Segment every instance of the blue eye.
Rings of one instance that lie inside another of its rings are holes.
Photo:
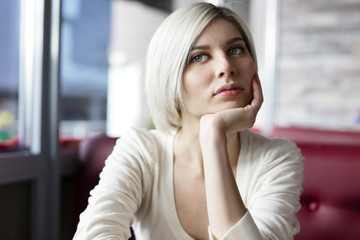
[[[197,63],[202,62],[207,60],[207,56],[204,54],[197,54],[199,55],[195,55],[191,60],[191,62],[195,62]]]
[[[227,56],[237,55],[242,53],[246,50],[245,49],[244,47],[236,47],[229,49],[227,54],[229,55]]]
[[[198,55],[194,57],[193,60],[195,62],[201,62],[203,58],[203,56],[202,55]]]

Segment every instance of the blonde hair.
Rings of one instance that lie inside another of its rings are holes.
[[[148,49],[146,65],[146,91],[150,112],[152,116],[155,127],[164,131],[169,131],[173,128],[178,128],[182,126],[181,111],[183,105],[182,94],[182,82],[183,74],[187,66],[189,52],[201,33],[210,22],[217,18],[223,18],[234,24],[239,30],[244,39],[248,49],[257,67],[256,55],[251,35],[243,20],[234,12],[227,8],[218,6],[208,3],[196,3],[179,9],[166,18],[156,31],[151,41]]]

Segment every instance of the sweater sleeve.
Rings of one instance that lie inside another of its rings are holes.
[[[300,230],[300,226],[295,215],[301,209],[300,199],[300,195],[302,191],[303,175],[303,163],[304,159],[299,148],[292,142],[286,139],[274,139],[264,153],[264,163],[252,201],[252,205],[249,210],[264,239],[274,239],[287,240],[292,239]]]
[[[116,144],[113,151],[109,156],[105,162],[105,166],[100,175],[100,180],[97,186],[90,192],[90,196],[87,208],[80,216],[80,220],[73,240],[101,240],[99,239],[114,240],[127,239],[131,236],[130,227],[134,220],[136,211],[140,206],[142,202],[142,198],[150,187],[151,181],[152,164],[147,160],[151,158],[146,150],[146,145],[141,138],[137,137],[130,133],[129,136],[119,139]]]
[[[274,139],[266,148],[261,157],[263,159],[261,167],[257,176],[253,176],[256,182],[252,188],[251,196],[249,196],[248,211],[220,240],[248,239],[255,240],[270,239],[287,240],[292,239],[299,232],[300,227],[295,215],[301,206],[299,201],[302,190],[303,176],[303,158],[300,150],[295,144],[288,140],[284,139]],[[214,238],[209,230],[210,240]]]
[[[247,211],[245,215],[231,228],[229,229],[221,239],[222,240],[235,240],[239,239],[254,240],[258,240],[262,239],[262,237],[253,219],[248,211]],[[212,235],[211,231],[209,226],[209,238],[210,240],[214,240],[213,233]]]

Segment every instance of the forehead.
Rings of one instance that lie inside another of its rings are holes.
[[[226,41],[233,38],[238,37],[243,38],[242,34],[241,33],[235,24],[225,19],[221,18],[218,18],[210,22],[204,29],[196,40],[194,45],[198,45],[207,44],[216,41]]]

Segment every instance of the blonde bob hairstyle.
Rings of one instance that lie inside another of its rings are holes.
[[[248,29],[241,18],[234,12],[228,8],[217,6],[207,3],[195,3],[174,12],[164,20],[155,33],[150,43],[147,54],[146,69],[146,90],[147,98],[154,125],[158,129],[168,132],[172,129],[182,127],[181,109],[183,108],[182,89],[182,84],[183,74],[188,64],[188,56],[197,39],[205,28],[215,19],[222,18],[232,23],[238,28],[257,67],[256,55],[251,35]]]

